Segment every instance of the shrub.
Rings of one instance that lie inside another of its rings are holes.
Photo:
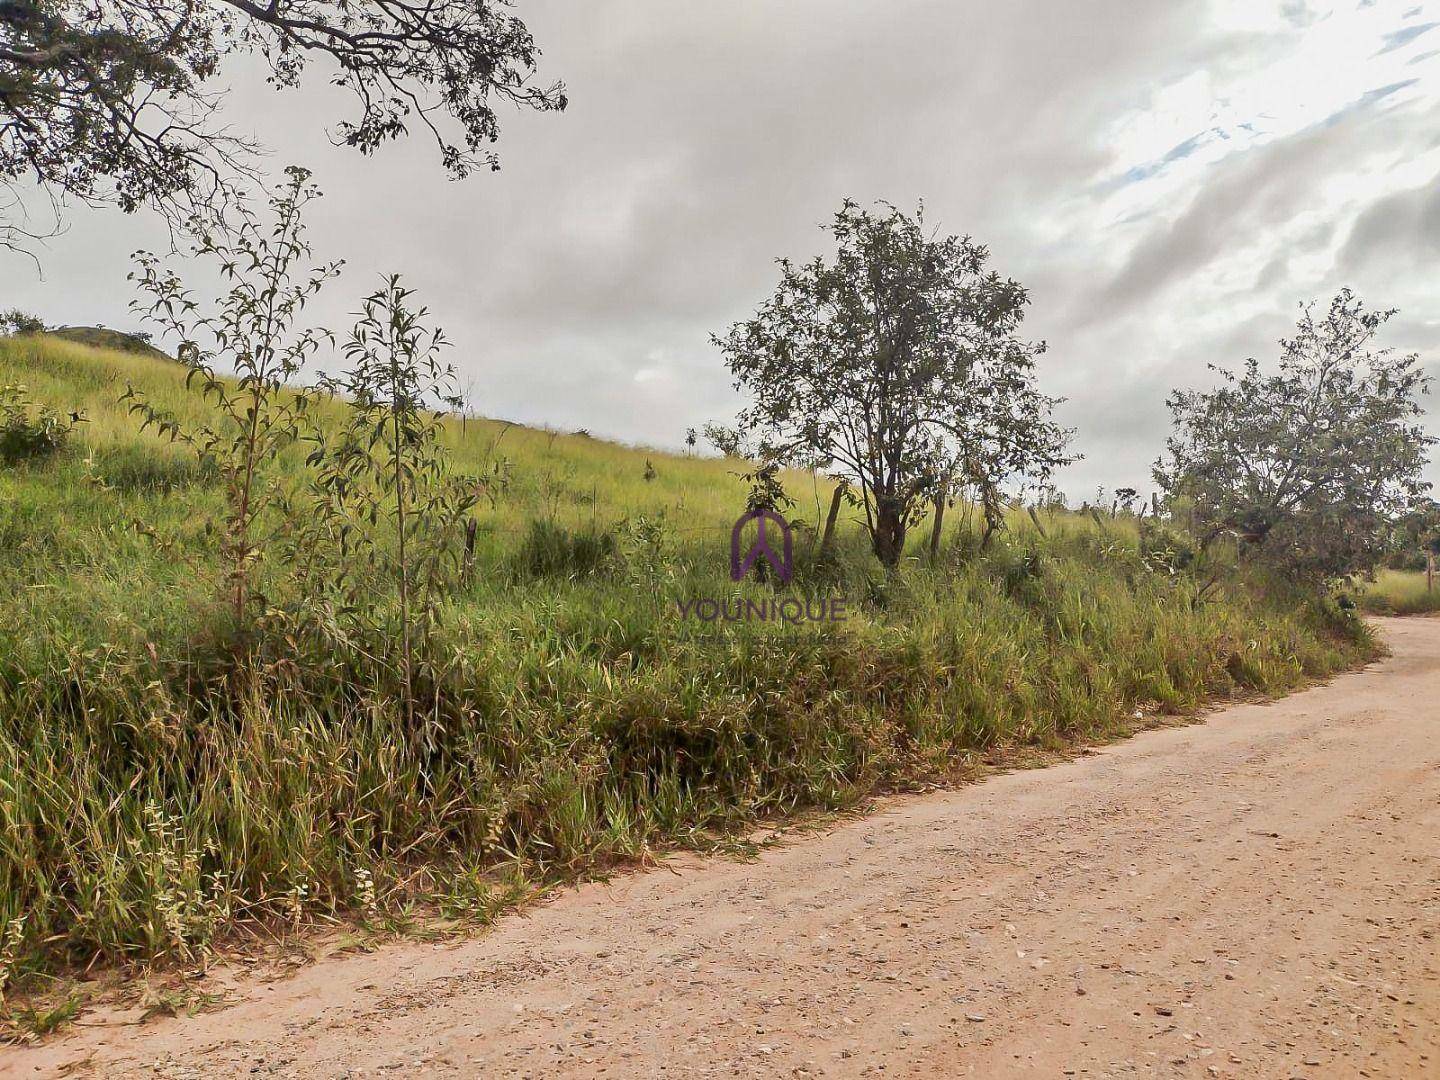
[[[1142,521],[1139,527],[1139,551],[1142,560],[1151,571],[1173,576],[1194,566],[1197,556],[1194,544],[1188,537],[1165,524],[1153,521]]]
[[[1045,572],[1044,558],[1039,552],[1033,551],[1004,552],[994,558],[1001,586],[1006,596],[1019,603],[1038,603],[1042,597],[1042,582]]]
[[[0,333],[15,335],[45,332],[45,323],[38,317],[17,308],[13,308],[0,314]]]
[[[30,399],[26,387],[18,385],[0,386],[0,459],[9,464],[52,455],[64,449],[73,428],[82,418],[73,412],[69,421],[63,420],[55,410]]]
[[[572,580],[601,574],[611,564],[617,553],[617,543],[613,534],[592,529],[571,531],[551,520],[532,520],[521,545],[512,560],[513,575],[520,580],[552,578]]]

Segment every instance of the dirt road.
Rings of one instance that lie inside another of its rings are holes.
[[[1384,621],[1392,659],[1273,704],[1229,708],[1197,726],[1151,732],[1064,765],[1000,776],[955,792],[892,801],[866,817],[767,851],[755,862],[693,861],[572,891],[476,940],[442,946],[407,944],[314,965],[282,983],[249,986],[240,1005],[193,1018],[83,1029],[53,1044],[0,1057],[0,1074],[29,1077],[70,1069],[107,1076],[928,1076],[1440,1077],[1440,619]]]

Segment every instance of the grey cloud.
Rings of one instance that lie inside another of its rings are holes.
[[[1403,47],[1434,28],[1440,23],[1431,22],[1407,27],[1387,35],[1379,54],[1387,53]]]
[[[252,66],[234,66],[230,120],[273,146],[272,166],[305,161],[328,193],[312,215],[312,235],[321,256],[347,258],[347,274],[313,308],[320,322],[342,327],[379,272],[402,271],[447,329],[477,409],[497,416],[674,447],[687,427],[729,416],[739,402],[707,336],[750,311],[774,284],[776,256],[807,257],[826,245],[820,226],[847,196],[912,205],[923,196],[932,222],[990,245],[997,270],[1025,281],[1034,300],[1026,331],[1051,343],[1040,369],[1047,390],[1070,397],[1064,413],[1088,459],[1061,481],[1074,492],[1144,480],[1167,430],[1166,393],[1205,380],[1205,363],[1273,355],[1273,340],[1293,323],[1295,301],[1339,285],[1299,255],[1327,249],[1326,233],[1257,257],[1252,286],[1268,314],[1181,339],[1171,331],[1188,282],[1202,281],[1236,244],[1257,243],[1311,204],[1316,188],[1371,153],[1421,151],[1437,129],[1432,115],[1372,102],[1317,128],[1209,166],[1174,225],[1150,217],[1107,229],[1095,224],[1101,178],[1146,165],[1123,159],[1109,134],[1116,119],[1148,105],[1155,90],[1202,69],[1223,77],[1287,55],[1291,35],[1205,32],[1202,0],[1157,4],[888,0],[746,0],[724,5],[518,0],[544,52],[541,75],[567,81],[573,105],[564,115],[505,117],[501,173],[455,184],[441,178],[427,147],[402,142],[367,160],[328,146],[320,136],[337,100],[321,81],[299,94],[275,95]],[[0,304],[34,308],[53,321],[128,324],[128,252],[165,243],[151,220],[75,210],[70,234],[52,244],[42,282],[21,263],[0,262]],[[1388,244],[1379,212],[1354,228],[1336,274],[1423,310],[1366,251]],[[1202,130],[1170,149],[1171,166],[1209,137]],[[1036,221],[1063,222],[1063,235],[1042,234]],[[1311,5],[1294,4],[1297,24],[1315,17]]]
[[[1383,260],[1395,267],[1418,268],[1432,263],[1436,254],[1440,252],[1440,174],[1426,184],[1411,190],[1393,193],[1374,202],[1356,219],[1338,259],[1341,266],[1358,270]]]
[[[1390,134],[1374,123],[1368,110],[1356,110],[1334,124],[1318,125],[1290,137],[1257,147],[1218,164],[1209,180],[1187,208],[1174,222],[1159,225],[1134,247],[1123,267],[1102,291],[1103,303],[1095,309],[1095,315],[1138,304],[1203,268],[1237,243],[1247,243],[1274,226],[1288,221],[1311,205],[1314,188],[1364,148],[1384,141]]]

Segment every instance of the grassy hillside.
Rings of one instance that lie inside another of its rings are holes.
[[[139,427],[116,401],[129,381],[183,414],[200,415],[175,363],[39,338],[0,340],[0,383],[24,383],[40,401],[89,416],[66,452],[43,461],[0,468],[0,974],[100,960],[194,958],[239,928],[339,914],[377,920],[420,901],[454,914],[487,912],[514,880],[568,875],[667,845],[704,843],[756,819],[806,807],[846,805],[885,785],[952,773],[970,753],[1005,744],[1059,746],[1119,731],[1138,707],[1184,712],[1216,694],[1277,691],[1352,663],[1373,647],[1362,627],[1321,604],[1238,577],[1204,603],[1187,577],[1143,556],[1134,523],[1051,515],[1043,538],[1022,514],[994,550],[979,552],[963,509],[950,515],[942,559],[881,573],[854,522],[845,522],[837,567],[816,566],[811,534],[798,539],[801,570],[787,597],[844,596],[851,616],[843,624],[702,623],[680,617],[676,603],[699,597],[766,599],[772,587],[728,580],[726,543],[746,490],[728,462],[685,458],[484,421],[451,422],[446,435],[463,470],[509,481],[478,509],[479,573],[452,597],[424,657],[437,721],[420,732],[406,726],[385,673],[358,644],[303,636],[285,621],[286,568],[273,559],[261,569],[273,610],[258,660],[240,668],[217,592],[214,520],[222,502],[214,474]],[[601,537],[604,557],[590,564],[536,554],[536,521],[553,535]],[[808,475],[786,475],[799,515],[817,521],[828,493]],[[297,451],[279,482],[299,478]]]
[[[48,336],[66,341],[111,351],[133,353],[158,359],[170,359],[164,352],[143,339],[127,333],[103,327],[60,327],[50,329],[45,332]]]

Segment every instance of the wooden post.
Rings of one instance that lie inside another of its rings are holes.
[[[929,556],[932,562],[937,559],[940,551],[942,529],[946,498],[946,486],[942,485],[937,491],[934,500],[934,517],[929,547]]]
[[[834,531],[847,485],[841,480],[836,485],[826,520],[821,543],[820,553],[822,557],[828,554],[832,547]]]
[[[1426,571],[1427,593],[1433,592],[1434,557],[1434,553],[1427,551],[1427,564]]]
[[[474,517],[467,519],[464,529],[465,537],[462,570],[462,579],[467,585],[473,580],[475,564],[475,553],[478,522]]]
[[[1043,538],[1048,538],[1048,535],[1036,511],[1035,506],[1027,507],[1027,511],[1030,518]]]

